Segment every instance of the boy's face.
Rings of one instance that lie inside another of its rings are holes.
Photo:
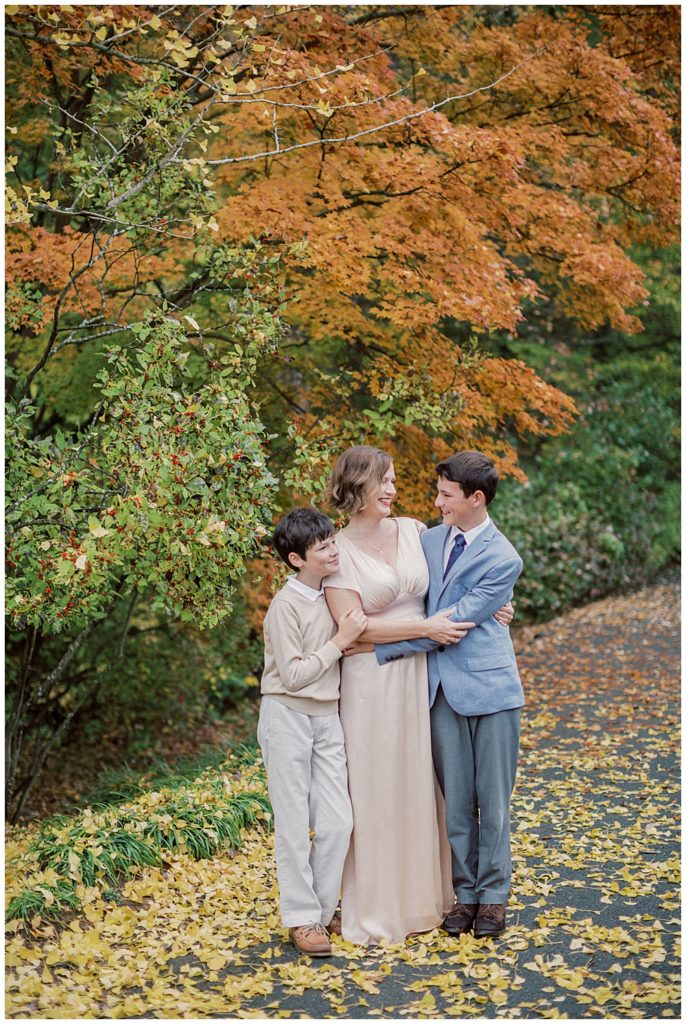
[[[323,540],[317,541],[306,551],[305,558],[302,558],[293,552],[288,555],[291,565],[299,572],[304,570],[310,573],[324,577],[333,574],[339,570],[339,556],[335,533]]]
[[[439,477],[437,485],[437,495],[434,506],[441,511],[444,525],[458,527],[463,530],[467,530],[475,526],[479,516],[483,516],[485,505],[482,491],[477,491],[468,497],[465,496],[460,484],[449,480],[444,477]]]

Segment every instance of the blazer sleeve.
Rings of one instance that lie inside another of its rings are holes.
[[[446,603],[445,608],[455,607],[455,611],[451,618],[454,622],[475,622],[477,626],[488,620],[496,611],[512,597],[513,587],[523,568],[522,560],[517,556],[506,559],[492,567],[473,589],[456,602],[452,601]],[[375,652],[378,663],[382,665],[407,655],[435,650],[442,645],[428,638],[419,638],[390,644],[375,644]],[[438,609],[434,614],[438,614],[443,609]]]
[[[452,617],[454,621],[471,621],[479,625],[487,620],[504,604],[511,599],[514,586],[523,568],[523,561],[516,555],[500,562],[490,569],[474,588],[456,602],[450,602],[445,606],[449,607],[455,604],[456,610]]]
[[[383,665],[408,655],[419,653],[425,653],[435,649],[440,645],[436,642],[426,638],[418,638],[415,639],[375,645],[375,653],[378,664]]]

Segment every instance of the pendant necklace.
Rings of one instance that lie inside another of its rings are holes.
[[[372,550],[384,556],[385,560],[385,553],[383,548],[376,547],[367,540],[360,534],[357,531],[353,532],[353,537],[360,539],[364,543]]]

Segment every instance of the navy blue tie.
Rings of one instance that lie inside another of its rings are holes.
[[[458,533],[455,538],[444,572],[443,579],[445,579],[451,570],[453,566],[464,550],[466,546],[466,542],[463,534]]]

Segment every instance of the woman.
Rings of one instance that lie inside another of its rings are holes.
[[[450,610],[425,620],[423,599],[429,584],[428,570],[419,538],[424,526],[413,519],[390,517],[395,478],[391,456],[367,445],[344,451],[334,466],[327,493],[328,502],[349,516],[349,523],[338,533],[340,570],[325,581],[327,601],[336,621],[347,609],[362,608],[368,617],[368,628],[360,639],[368,645],[364,652],[342,660],[340,713],[345,739],[354,828],[342,882],[342,936],[353,943],[403,942],[410,933],[428,931],[440,924],[453,899],[447,839],[440,845],[434,772],[432,766],[426,657],[421,655],[378,666],[371,644],[425,636],[441,643],[454,643],[466,635],[467,625],[450,622]]]

